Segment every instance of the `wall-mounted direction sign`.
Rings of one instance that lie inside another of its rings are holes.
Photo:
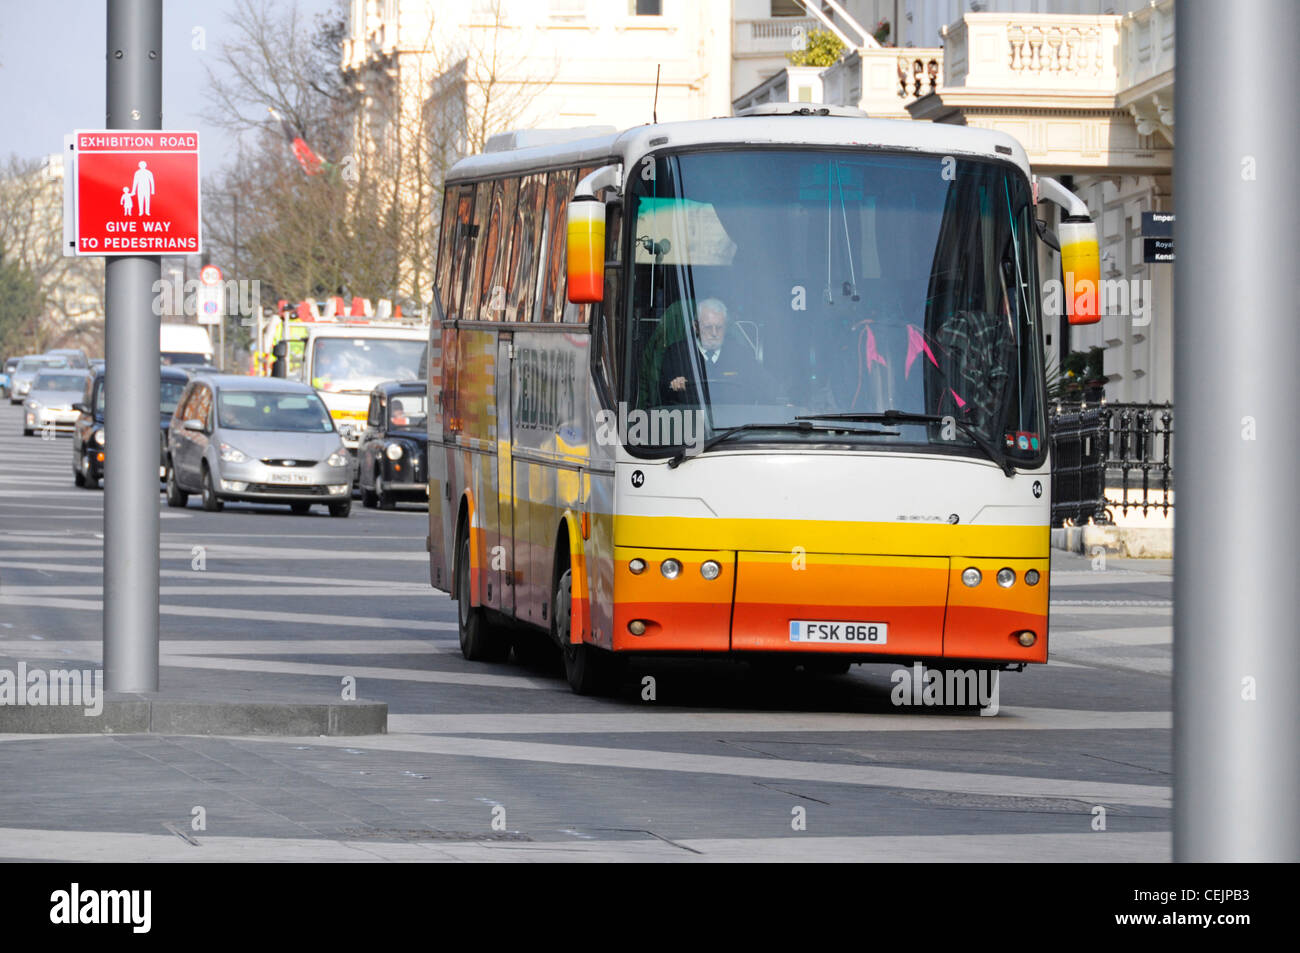
[[[1175,261],[1173,230],[1175,221],[1175,214],[1171,212],[1143,212],[1141,233],[1143,237],[1144,263],[1165,263]]]
[[[64,199],[64,255],[90,256],[195,254],[201,252],[199,166],[199,137],[197,131],[121,130],[79,130],[65,138]]]

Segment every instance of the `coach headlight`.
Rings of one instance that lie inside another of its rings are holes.
[[[1016,578],[1015,572],[1009,568],[1001,568],[996,575],[996,580],[998,585],[1003,588],[1009,588],[1014,585]]]
[[[707,580],[714,580],[720,575],[721,567],[717,561],[711,560],[707,560],[701,564],[700,571],[703,578]]]
[[[676,578],[680,575],[682,568],[682,564],[676,559],[671,558],[664,560],[661,564],[661,572],[664,577],[671,580]]]
[[[982,574],[976,567],[969,567],[963,571],[961,578],[963,583],[969,587],[975,587],[979,585],[982,580]]]

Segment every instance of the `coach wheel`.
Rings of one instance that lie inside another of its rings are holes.
[[[566,677],[572,691],[579,695],[606,694],[612,689],[616,672],[613,654],[585,643],[571,644],[572,594],[572,569],[566,569],[559,579],[553,599],[552,634],[562,653]]]
[[[509,641],[489,626],[485,609],[471,604],[470,536],[466,531],[462,534],[457,556],[456,577],[459,641],[463,657],[470,661],[503,662],[508,656],[511,645]]]

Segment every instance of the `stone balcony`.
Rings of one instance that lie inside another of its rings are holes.
[[[1022,142],[1036,171],[1044,174],[1077,173],[1094,167],[1116,173],[1167,173],[1172,166],[1171,135],[1162,136],[1161,104],[1172,126],[1172,100],[1156,102],[1144,84],[1160,87],[1166,74],[1172,89],[1172,69],[1163,68],[1172,58],[1172,0],[1156,0],[1152,7],[1129,16],[1010,13],[971,13],[941,30],[944,41],[941,78],[934,91],[906,103],[911,118],[1000,130]]]
[[[988,90],[1006,90],[1022,97],[1033,90],[1089,96],[1116,96],[1119,80],[1117,64],[1120,17],[1111,15],[1075,15],[972,13],[942,30],[946,52],[944,86]]]
[[[801,48],[799,40],[815,30],[822,28],[822,24],[815,18],[785,17],[773,17],[764,19],[736,20],[733,24],[733,56],[757,56],[766,57],[786,54]]]
[[[1137,122],[1139,131],[1148,135],[1159,132],[1172,146],[1174,121],[1173,92],[1175,57],[1175,27],[1174,0],[1154,0],[1147,7],[1124,16],[1119,28],[1119,89],[1117,104],[1131,113]]]
[[[825,70],[822,76],[824,103],[836,105],[855,106],[878,118],[910,119],[907,105],[920,97],[932,94],[942,88],[944,51],[938,48],[876,48],[853,50],[839,62]]]

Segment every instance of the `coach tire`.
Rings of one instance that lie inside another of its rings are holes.
[[[558,580],[553,601],[552,629],[554,638],[562,652],[566,678],[572,691],[579,695],[607,694],[612,684],[613,662],[609,652],[584,643],[571,644],[572,594],[572,571],[567,567]]]
[[[505,662],[511,646],[509,640],[491,628],[484,608],[471,604],[471,571],[469,535],[467,527],[462,532],[457,552],[456,576],[459,641],[463,657],[468,661]]]

